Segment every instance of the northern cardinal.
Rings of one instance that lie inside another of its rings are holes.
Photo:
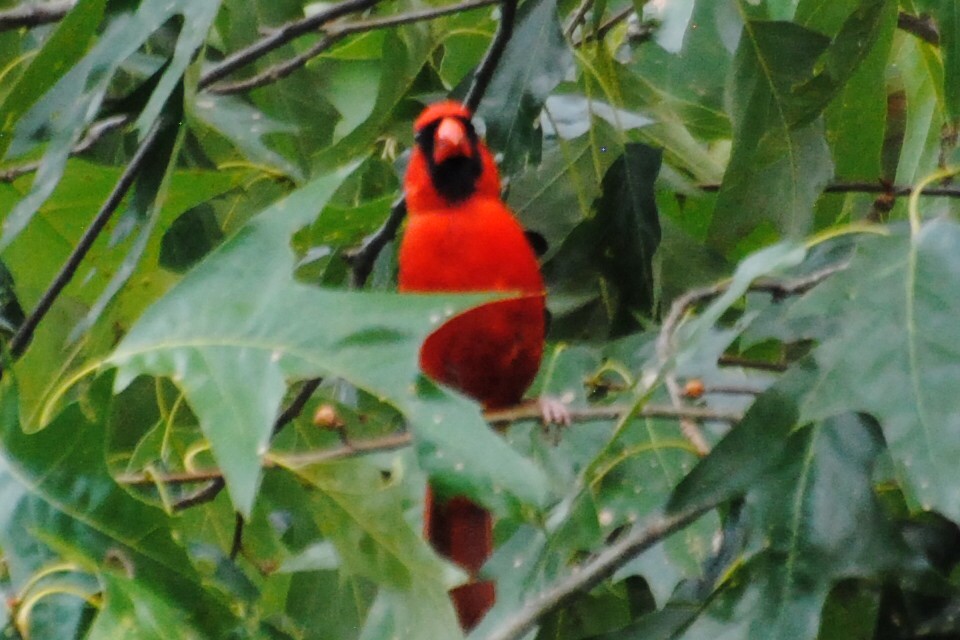
[[[414,123],[416,144],[411,156],[404,182],[409,219],[399,252],[399,290],[409,292],[455,292],[506,291],[518,293],[519,297],[486,304],[453,318],[427,337],[420,352],[420,368],[431,378],[473,397],[488,410],[517,404],[536,375],[542,356],[545,328],[545,292],[536,257],[519,223],[501,199],[499,173],[489,150],[479,138],[471,122],[471,112],[458,102],[446,101],[427,107]],[[425,518],[425,535],[437,551],[475,576],[492,551],[492,521],[489,513],[462,496],[441,502],[428,488]],[[450,592],[463,629],[471,630],[494,603],[495,593],[493,582],[475,580]]]

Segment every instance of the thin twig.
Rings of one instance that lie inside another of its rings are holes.
[[[500,7],[500,19],[497,30],[483,59],[475,72],[471,86],[462,103],[471,111],[476,111],[490,83],[509,42],[512,36],[516,18],[517,0],[502,0]]]
[[[322,382],[321,377],[306,381],[297,394],[287,407],[276,417],[272,429],[272,436],[276,435],[288,424],[300,415],[310,398]],[[213,501],[225,487],[225,482],[222,476],[218,473],[198,480],[211,480],[208,485],[189,495],[175,502],[172,507],[175,512]]]
[[[630,4],[619,11],[609,18],[597,28],[595,32],[587,34],[582,33],[580,39],[571,45],[575,47],[580,47],[586,43],[594,40],[601,41],[610,31],[624,20],[630,17],[636,10],[634,5]]]
[[[327,23],[345,16],[367,10],[382,0],[345,0],[311,16],[284,24],[251,45],[230,55],[203,74],[198,84],[198,88],[203,89],[222,79],[234,71],[250,64],[267,54],[285,45],[300,36],[313,31]]]
[[[583,0],[576,10],[566,29],[566,34],[568,38],[572,38],[576,29],[584,20],[587,11],[588,11],[593,7],[595,0]]]
[[[219,94],[232,94],[265,86],[285,77],[306,65],[309,61],[328,49],[345,37],[349,35],[423,21],[431,20],[454,13],[458,13],[495,4],[498,0],[470,0],[459,4],[368,20],[347,22],[333,25],[324,29],[324,37],[318,42],[299,55],[275,65],[247,79],[232,83],[222,83],[209,87],[209,91]]]
[[[65,17],[75,4],[74,0],[58,2],[52,2],[22,5],[5,11],[0,12],[0,32],[24,27],[30,28],[59,21]]]
[[[131,119],[129,115],[115,115],[93,123],[88,129],[85,135],[70,152],[71,156],[77,155],[88,150],[105,135],[111,131],[126,124]],[[40,167],[40,161],[35,161],[26,164],[15,166],[0,170],[0,182],[11,182],[22,176],[35,171]]]
[[[225,487],[225,481],[222,476],[218,475],[212,479],[208,485],[181,499],[173,503],[172,508],[173,511],[179,511],[210,502],[214,500]]]
[[[647,404],[636,413],[637,417],[679,419],[684,418],[701,421],[739,422],[742,416],[735,412],[728,412],[696,407],[685,407],[681,409],[663,405]],[[538,420],[542,418],[541,408],[534,403],[531,403],[508,409],[484,412],[484,418],[491,423],[513,422],[527,420]],[[584,422],[602,419],[615,419],[620,417],[632,407],[625,405],[610,405],[604,406],[570,409],[569,413],[572,422]]]
[[[853,181],[851,182],[836,182],[829,184],[823,189],[823,193],[873,193],[884,194],[894,197],[909,197],[913,191],[913,185],[888,185],[877,182],[867,182]],[[948,187],[931,187],[923,188],[921,195],[931,197],[960,197],[960,186]],[[717,192],[721,189],[721,184],[701,184],[697,188],[705,192]]]
[[[759,387],[740,385],[709,385],[704,388],[703,394],[706,395],[712,394],[721,395],[761,395],[765,390]]]
[[[901,11],[898,15],[898,19],[897,24],[898,28],[917,37],[922,40],[934,46],[940,46],[940,35],[935,21],[928,15],[914,15]]]
[[[272,435],[275,436],[288,424],[301,414],[310,398],[320,385],[323,378],[315,378],[305,382],[298,393],[286,408],[279,414],[274,423],[272,430]]]
[[[695,306],[713,299],[727,291],[732,283],[731,279],[716,284],[688,291],[674,301],[658,335],[656,349],[661,366],[665,366],[670,361],[673,336],[687,313]],[[846,267],[847,263],[839,263],[803,277],[787,280],[761,279],[749,284],[748,291],[768,292],[777,299],[804,293],[830,276]],[[683,434],[702,457],[709,453],[709,447],[698,425],[688,418],[680,418],[680,424]],[[664,379],[672,404],[677,410],[684,409],[683,393],[673,372],[665,374]]]
[[[712,300],[727,291],[732,284],[732,280],[726,280],[715,284],[690,290],[674,301],[661,327],[656,346],[657,354],[662,363],[669,359],[672,337],[689,310],[699,304]],[[766,278],[757,280],[749,285],[748,291],[769,293],[778,299],[805,293],[831,276],[847,267],[847,262],[841,262],[812,273],[806,276],[784,280]]]
[[[385,246],[394,239],[406,214],[406,206],[405,199],[401,196],[394,203],[386,220],[374,233],[367,237],[359,247],[353,250],[346,252],[345,257],[351,268],[351,286],[355,288],[362,288],[368,279],[377,258]]]
[[[265,457],[263,467],[268,469],[283,468],[300,468],[340,459],[394,450],[409,446],[412,442],[411,433],[402,432],[382,437],[352,442],[336,447],[289,454],[277,454]],[[741,413],[696,407],[677,408],[661,405],[646,405],[636,413],[637,417],[673,419],[685,418],[701,421],[739,422],[742,417]],[[121,484],[136,486],[160,484],[185,484],[199,482],[214,481],[222,476],[219,469],[212,468],[167,474],[149,473],[130,473],[117,476],[116,481]],[[515,422],[541,419],[540,408],[534,404],[525,404],[517,407],[484,413],[484,418],[491,423]],[[586,422],[605,419],[616,419],[632,408],[626,405],[570,409],[571,422]]]
[[[595,36],[596,40],[601,40],[615,27],[635,12],[634,4],[630,3],[598,27]]]
[[[590,559],[572,568],[568,574],[530,599],[516,612],[504,620],[487,636],[485,640],[518,640],[525,637],[545,615],[558,610],[582,593],[586,593],[614,574],[622,566],[647,549],[690,524],[711,509],[715,505],[703,505],[672,515],[654,518],[643,527],[636,527]]]
[[[244,528],[244,519],[241,513],[236,512],[235,517],[235,522],[231,545],[229,553],[229,558],[234,561],[238,556],[242,549],[242,536]]]
[[[700,457],[704,457],[709,454],[710,448],[698,424],[693,420],[688,417],[680,417],[679,423],[682,434],[692,446]],[[678,411],[686,409],[682,399],[683,394],[675,375],[671,373],[665,376],[665,382],[673,407]]]
[[[165,119],[161,117],[154,124],[125,168],[114,188],[80,239],[72,252],[33,310],[20,327],[9,343],[9,349],[14,358],[20,357],[29,343],[39,323],[46,315],[62,291],[72,279],[80,264],[87,254],[132,185],[160,138],[160,134],[165,128]]]
[[[783,362],[776,362],[747,358],[741,356],[725,354],[718,359],[718,365],[723,366],[732,366],[742,368],[781,373],[787,371],[788,365]]]

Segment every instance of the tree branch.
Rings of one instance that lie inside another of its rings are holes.
[[[507,618],[487,636],[487,640],[519,640],[531,631],[542,617],[563,607],[579,595],[589,591],[611,576],[621,567],[647,549],[690,524],[712,508],[713,504],[700,506],[672,515],[656,517],[642,527],[636,527],[592,558],[572,568],[569,574],[527,601],[519,610]]]
[[[26,4],[4,11],[0,13],[0,32],[24,27],[30,28],[59,21],[73,8],[75,0],[69,0],[58,2],[51,2],[39,4]]]
[[[131,119],[129,115],[115,115],[93,123],[88,129],[86,134],[70,152],[70,156],[78,155],[88,150],[105,135],[109,132],[128,123]],[[39,168],[40,162],[36,161],[0,170],[0,182],[11,182],[22,176],[35,171]]]
[[[160,134],[165,127],[165,119],[161,117],[154,124],[125,168],[114,188],[78,242],[76,246],[62,267],[40,299],[32,313],[27,317],[9,343],[10,354],[16,359],[23,353],[30,341],[38,325],[48,312],[60,294],[74,276],[80,264],[85,257],[134,182],[142,167],[160,138]]]
[[[502,0],[500,7],[500,19],[496,33],[483,59],[475,72],[471,86],[463,102],[469,110],[476,111],[492,79],[498,65],[512,36],[516,18],[517,0]]]
[[[234,71],[252,63],[269,53],[287,44],[298,37],[314,30],[329,22],[350,14],[362,12],[376,5],[380,0],[345,0],[311,16],[282,25],[253,44],[230,55],[204,73],[198,84],[198,89],[203,89],[222,79]]]
[[[931,45],[936,46],[940,46],[940,35],[935,21],[929,15],[914,15],[901,11],[898,15],[897,27],[902,30],[915,36]]]
[[[576,10],[565,31],[567,37],[572,39],[577,27],[583,22],[587,11],[588,11],[593,7],[595,0],[582,0],[581,3]]]
[[[866,182],[854,181],[852,182],[836,182],[829,184],[824,188],[823,193],[870,193],[885,194],[895,197],[909,197],[913,191],[913,185],[889,185],[878,182]],[[931,186],[923,189],[920,195],[932,197],[960,197],[960,186],[935,187]],[[701,184],[697,188],[705,192],[717,192],[721,189],[721,184]]]
[[[729,289],[732,281],[726,280],[715,284],[691,290],[673,301],[670,310],[661,327],[656,346],[657,354],[662,363],[669,359],[672,337],[688,311],[695,306],[718,297]],[[801,295],[831,276],[847,267],[847,262],[841,262],[802,277],[786,280],[760,279],[750,284],[748,291],[769,293],[779,299],[796,295]]]
[[[315,378],[304,383],[300,390],[291,402],[275,419],[272,429],[272,436],[276,436],[284,427],[300,415],[310,398],[322,382],[322,378]],[[174,511],[178,511],[209,502],[215,499],[225,487],[224,479],[219,473],[200,478],[197,481],[210,480],[210,484],[187,496],[175,502],[172,507]]]
[[[285,77],[304,66],[312,59],[328,49],[345,37],[349,35],[423,21],[431,20],[454,13],[458,13],[495,4],[498,0],[469,0],[459,4],[375,19],[337,24],[324,29],[325,35],[321,40],[304,52],[290,59],[273,66],[247,79],[232,83],[222,83],[209,87],[209,91],[219,94],[232,94],[265,86]]]
[[[269,456],[264,459],[263,467],[268,469],[293,467],[299,468],[340,459],[394,450],[408,446],[412,443],[412,436],[407,431],[378,438],[350,442],[338,447]],[[211,486],[221,480],[221,473],[218,468],[205,469],[165,474],[149,473],[136,473],[122,474],[116,477],[117,483],[134,486],[147,486],[157,484],[184,484],[211,481]],[[646,405],[636,415],[643,418],[688,419],[700,421],[719,421],[733,423],[739,422],[742,417],[741,413],[696,407],[677,408],[660,405]],[[533,404],[526,404],[502,410],[485,412],[483,417],[492,424],[542,419],[539,407]],[[630,410],[632,406],[622,405],[570,409],[571,421],[584,422],[605,419],[617,419]],[[196,494],[174,504],[174,510],[197,504]],[[296,399],[281,416],[287,415],[296,404]],[[211,490],[208,486],[200,492]]]

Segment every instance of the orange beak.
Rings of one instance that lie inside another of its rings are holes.
[[[442,120],[436,131],[433,149],[433,162],[437,165],[452,157],[459,156],[468,157],[472,156],[471,144],[467,132],[465,124],[457,118],[447,117]]]

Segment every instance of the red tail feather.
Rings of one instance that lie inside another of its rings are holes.
[[[439,553],[452,561],[469,573],[474,579],[492,551],[492,520],[489,512],[464,498],[458,497],[442,503],[433,497],[433,492],[428,488],[426,499],[425,522],[425,536]],[[450,593],[462,627],[466,630],[472,629],[493,605],[495,601],[495,590],[493,581],[475,581],[453,589]]]

